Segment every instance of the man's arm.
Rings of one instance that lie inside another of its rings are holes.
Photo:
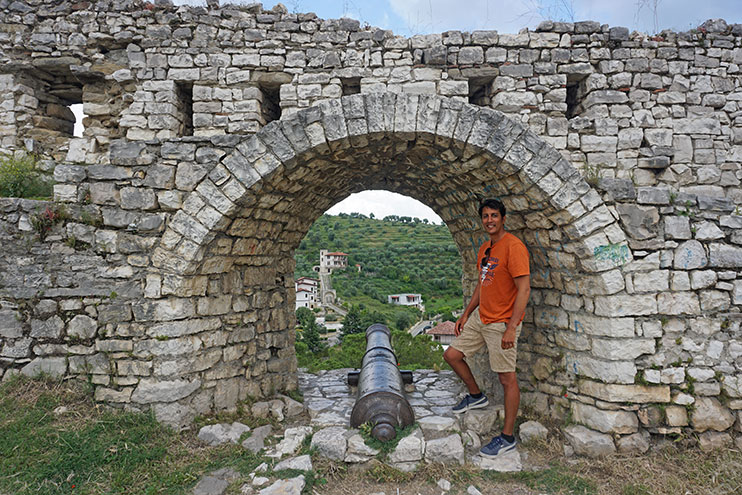
[[[456,321],[454,331],[456,336],[460,335],[464,325],[468,319],[470,315],[479,304],[480,298],[480,289],[481,281],[478,281],[477,285],[470,301],[463,313],[461,317]]]
[[[524,275],[513,279],[517,289],[517,293],[513,308],[513,313],[506,326],[506,329],[503,335],[501,345],[503,349],[513,348],[516,336],[515,330],[523,317],[530,294],[530,275]]]

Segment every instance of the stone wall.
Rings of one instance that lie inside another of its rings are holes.
[[[485,239],[475,214],[481,197],[498,196],[509,206],[508,225],[531,249],[534,288],[521,344],[521,379],[527,401],[543,412],[576,421],[621,440],[639,432],[668,433],[696,430],[706,443],[731,443],[741,426],[742,193],[742,123],[739,119],[742,26],[711,20],[695,31],[647,36],[590,22],[544,24],[514,36],[487,31],[400,37],[350,19],[330,20],[253,6],[209,9],[123,1],[77,3],[5,1],[0,38],[3,62],[0,138],[4,147],[36,149],[57,160],[55,198],[71,216],[42,240],[29,227],[35,204],[13,200],[3,202],[3,234],[14,247],[3,258],[0,365],[6,374],[40,369],[92,377],[99,400],[136,409],[153,408],[162,420],[179,425],[206,411],[232,408],[239,398],[297,386],[293,350],[293,252],[317,216],[352,192],[380,187],[420,199],[442,216],[462,254],[465,296],[473,289],[476,248]],[[83,138],[70,139],[64,103],[81,102],[87,115]]]

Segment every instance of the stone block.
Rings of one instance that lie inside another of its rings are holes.
[[[698,295],[692,292],[664,292],[657,295],[657,304],[662,314],[671,315],[682,315],[680,314],[695,315],[700,314],[701,310]]]
[[[676,269],[685,270],[689,270],[706,267],[708,263],[708,258],[705,250],[702,244],[696,240],[690,240],[681,244],[675,249],[673,259],[673,267]],[[719,258],[717,254],[717,260]]]
[[[9,310],[0,310],[0,337],[7,339],[12,339],[21,337],[23,334],[23,326],[20,312]]]
[[[610,435],[597,432],[580,425],[571,425],[563,429],[564,434],[576,454],[596,458],[612,454],[616,452],[616,448]]]
[[[565,368],[571,372],[591,378],[601,380],[607,383],[630,384],[634,383],[637,370],[634,362],[624,361],[603,361],[584,354],[569,355],[565,356]]]
[[[623,385],[606,383],[581,379],[578,384],[580,394],[588,395],[607,402],[657,403],[666,403],[671,401],[670,386]]]
[[[183,398],[187,397],[200,388],[202,382],[197,379],[189,382],[185,380],[159,381],[152,379],[142,379],[132,394],[131,398],[132,402],[144,404],[158,402],[174,402]]]
[[[57,339],[57,338],[61,337],[64,327],[64,323],[59,316],[56,315],[46,320],[37,320],[35,319],[31,320],[31,331],[30,336],[37,338]]]
[[[343,427],[336,426],[325,428],[318,431],[312,436],[311,447],[316,450],[322,456],[328,459],[342,461],[345,457],[347,446],[347,437],[346,439],[347,430]]]
[[[691,425],[695,431],[701,433],[708,430],[719,431],[724,431],[731,427],[735,421],[735,416],[715,398],[707,397],[701,397],[696,400],[694,404],[694,410],[691,416]]]
[[[617,410],[603,410],[574,400],[571,405],[572,416],[576,422],[584,424],[590,428],[595,429],[604,433],[623,434],[628,434],[635,433],[638,429],[638,422],[637,415],[633,412]]]
[[[465,455],[463,443],[459,434],[453,434],[446,437],[437,439],[432,439],[427,441],[425,447],[425,460],[432,463],[455,464],[463,465],[465,462]]]
[[[458,54],[458,65],[467,65],[482,64],[484,61],[484,53],[483,48],[479,46],[473,47],[465,47],[461,48]]]
[[[684,240],[691,238],[690,222],[688,217],[682,216],[666,216],[662,219],[664,220],[665,232],[666,238]]]
[[[646,354],[653,354],[655,351],[655,339],[600,339],[594,338],[592,341],[592,352],[596,357],[611,360],[616,360],[635,359],[640,356]]]
[[[51,377],[58,378],[64,376],[67,370],[67,361],[65,357],[37,357],[27,364],[21,369],[21,373],[26,376],[33,377],[43,374],[50,375]]]
[[[0,357],[15,359],[20,359],[29,357],[31,354],[31,346],[35,343],[35,339],[29,338],[18,338],[20,339],[6,340],[4,344],[0,349]]]
[[[422,431],[420,429],[416,429],[413,433],[400,440],[395,450],[389,454],[388,458],[390,463],[400,463],[417,462],[423,459],[423,455],[425,448],[425,442]]]
[[[78,337],[84,339],[94,338],[96,335],[98,327],[97,321],[85,315],[77,315],[67,324],[67,335],[71,337]]]

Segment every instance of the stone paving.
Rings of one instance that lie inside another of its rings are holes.
[[[304,399],[304,409],[309,415],[301,415],[297,403],[288,397],[252,404],[252,414],[288,419],[289,426],[267,447],[264,442],[266,436],[257,431],[271,426],[256,428],[242,444],[244,448],[256,452],[260,452],[277,463],[270,469],[265,462],[248,476],[249,482],[242,484],[240,493],[266,495],[277,493],[300,493],[304,485],[303,475],[290,479],[278,479],[270,473],[285,470],[311,471],[313,467],[310,455],[298,455],[305,439],[311,435],[311,448],[321,457],[349,464],[367,463],[378,457],[379,451],[367,446],[358,431],[349,427],[351,411],[356,399],[356,390],[347,384],[348,368],[314,373],[299,371],[299,387]],[[424,463],[463,464],[468,462],[484,470],[519,471],[523,469],[521,455],[517,450],[500,456],[496,459],[485,459],[478,455],[482,442],[490,439],[496,419],[502,415],[501,397],[492,396],[488,407],[457,415],[452,412],[452,407],[466,391],[462,383],[452,371],[417,370],[413,374],[413,383],[407,386],[407,397],[414,410],[417,425],[411,433],[400,440],[397,447],[382,461],[402,471],[414,471]],[[211,445],[235,442],[250,428],[239,423],[204,426],[199,433],[199,439]],[[220,469],[203,477],[192,491],[193,495],[222,495],[232,481],[241,477],[231,469]],[[546,430],[539,425],[543,432],[533,434],[547,436]],[[256,435],[261,437],[257,443],[251,441]]]
[[[299,372],[299,388],[304,397],[304,403],[311,418],[311,424],[318,427],[331,426],[348,426],[351,411],[356,399],[355,390],[347,384],[346,376],[350,369],[320,371],[317,375],[303,372]],[[451,409],[465,392],[464,384],[450,371],[419,370],[414,372],[413,384],[407,387],[407,397],[417,420],[435,415],[450,418],[457,418]]]

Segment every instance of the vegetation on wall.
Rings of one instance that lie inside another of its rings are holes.
[[[335,215],[324,215],[315,222],[295,253],[297,277],[304,276],[317,277],[312,267],[318,264],[320,248],[348,253],[349,266],[346,270],[332,272],[332,284],[340,300],[349,308],[353,305],[362,305],[369,310],[384,314],[388,323],[394,324],[406,314],[416,317],[414,309],[387,305],[387,295],[398,293],[421,293],[427,314],[445,313],[462,307],[461,273],[461,257],[446,226],[430,224],[425,220],[408,217],[390,216],[380,220],[356,213]]]
[[[53,191],[51,182],[45,180],[37,168],[37,159],[33,154],[24,153],[26,154],[0,155],[0,197],[34,198],[47,199],[52,197]]]

